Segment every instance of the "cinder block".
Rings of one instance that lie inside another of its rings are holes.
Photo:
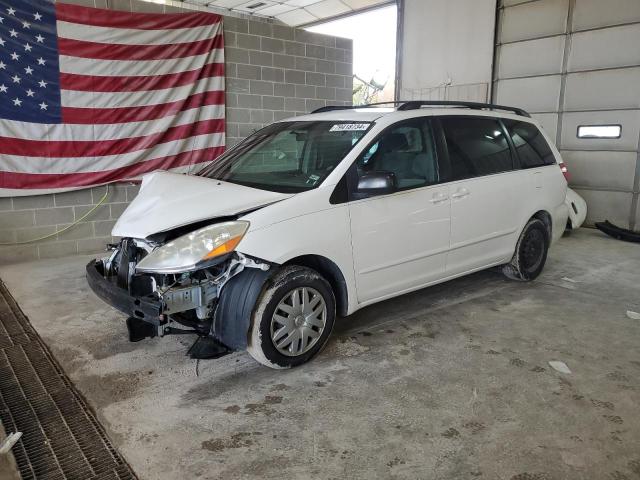
[[[326,106],[326,101],[322,100],[312,99],[306,99],[306,109],[309,113],[310,112],[319,108]]]
[[[284,97],[263,96],[262,100],[263,108],[270,110],[284,110]]]
[[[226,85],[227,91],[237,93],[248,93],[250,90],[250,84],[248,79],[226,78]]]
[[[295,34],[295,40],[299,42],[306,43],[328,47],[335,47],[336,45],[335,37],[325,35],[300,29],[296,29]]]
[[[300,57],[295,57],[295,67],[297,70],[301,70],[315,72],[316,70],[316,59],[312,58]]]
[[[239,134],[242,139],[243,139],[254,133],[260,127],[255,125],[249,124],[240,124],[239,127]]]
[[[6,198],[0,198],[0,211],[10,210],[14,207],[13,206],[12,198],[8,197],[4,197]]]
[[[284,81],[284,70],[280,68],[262,67],[261,76],[264,81],[276,82],[280,82]]]
[[[345,50],[344,53],[344,61],[347,62],[353,62],[353,54],[352,50]]]
[[[351,102],[353,98],[353,92],[352,88],[346,88],[342,89],[336,89],[336,99],[340,101]]]
[[[316,96],[318,99],[331,100],[335,100],[336,98],[336,92],[335,88],[327,87],[317,87],[316,92]]]
[[[265,37],[261,37],[261,50],[273,53],[284,53],[285,51],[284,41],[280,39],[277,39]]]
[[[306,99],[292,98],[285,98],[285,110],[291,111],[302,112],[306,112],[307,110],[306,103]]]
[[[243,64],[249,63],[249,51],[244,49],[238,48],[230,47],[225,49],[225,61],[235,63],[245,63]]]
[[[262,36],[270,37],[273,35],[272,28],[272,24],[260,21],[250,20],[248,23],[249,33]]]
[[[16,230],[0,230],[0,243],[4,243],[8,244],[16,242]]]
[[[108,243],[112,243],[112,240],[110,236],[78,240],[77,244],[77,248],[78,254],[82,254],[104,252]]]
[[[285,40],[293,40],[295,37],[295,29],[291,27],[279,25],[272,25],[273,37]]]
[[[42,242],[48,242],[57,241],[57,235],[56,233],[60,227],[53,225],[49,226],[35,227],[15,230],[16,241],[21,242],[29,242],[33,241]],[[48,238],[41,238],[46,237]]]
[[[241,64],[237,66],[237,76],[238,78],[258,80],[262,79],[261,67],[252,65],[247,65]]]
[[[96,208],[93,212],[88,215],[85,220],[87,221],[104,220],[110,219],[110,208],[108,203],[104,203]],[[91,210],[96,206],[90,205],[88,206],[77,206],[73,207],[74,211],[74,221],[78,220],[88,213]]]
[[[307,72],[306,75],[306,84],[311,85],[321,86],[325,86],[326,82],[325,74],[319,73]]]
[[[295,42],[289,41],[285,41],[285,53],[288,55],[300,56],[304,56],[306,51],[304,43]]]
[[[228,61],[225,65],[225,76],[229,78],[233,78],[237,77],[237,65],[239,64],[233,63],[228,63]]]
[[[29,227],[34,225],[34,210],[25,210],[23,211],[6,211],[0,212],[0,229],[8,229]]]
[[[285,70],[285,82],[288,83],[301,84],[305,84],[306,79],[305,72],[296,70]]]
[[[105,221],[98,221],[94,222],[94,232],[96,237],[109,237],[114,226],[116,222],[115,220],[107,220]]]
[[[18,246],[0,246],[0,263],[5,265],[38,259],[38,247],[35,245],[20,245]]]
[[[131,12],[150,13],[164,13],[164,5],[159,3],[151,2],[144,1],[138,2],[131,0]]]
[[[274,111],[274,121],[279,121],[293,116],[295,115],[291,112],[283,111]]]
[[[332,87],[343,88],[344,86],[344,78],[346,77],[339,75],[326,75],[326,86],[328,87]]]
[[[273,83],[269,82],[262,81],[256,80],[250,80],[250,94],[269,95],[273,95],[274,92]]]
[[[42,208],[50,208],[54,206],[54,197],[51,193],[47,195],[28,196],[20,197],[14,197],[13,202],[13,210],[20,210]]]
[[[295,57],[285,54],[284,55],[280,54],[273,54],[273,61],[274,67],[287,68],[295,68]]]
[[[316,87],[308,85],[296,85],[295,92],[295,96],[298,98],[314,98],[316,94]]]
[[[271,123],[273,122],[273,112],[268,110],[251,110],[251,123],[256,124],[262,124],[260,125]]]
[[[54,194],[55,206],[87,205],[92,203],[92,196],[91,189],[85,189],[81,190],[76,190],[67,192],[59,193]]]
[[[118,203],[116,204],[110,204],[110,210],[111,218],[117,220],[122,214],[126,209],[129,205],[126,203]]]
[[[81,222],[58,234],[58,240],[76,240],[86,238],[91,238],[95,236],[93,228],[93,222]],[[61,229],[65,228],[68,225],[59,225],[58,228]]]
[[[77,243],[74,239],[70,241],[58,242],[47,244],[41,244],[37,245],[39,258],[43,259],[46,258],[57,258],[72,255],[78,254]]]
[[[223,33],[224,37],[224,43],[225,47],[237,47],[237,33],[225,29]]]
[[[295,96],[296,85],[292,84],[280,84],[276,83],[274,86],[274,95],[279,96],[287,97],[287,96],[291,97]]]
[[[126,198],[127,202],[131,202],[138,194],[140,189],[140,184],[128,184],[126,188]]]
[[[243,62],[246,63],[251,63],[252,65],[267,66],[273,66],[273,54],[268,52],[254,51],[249,51],[249,62]]]
[[[258,95],[238,94],[238,106],[242,108],[262,108],[262,96]]]
[[[248,20],[246,19],[238,18],[229,16],[225,16],[223,21],[224,23],[224,28],[235,32],[244,33],[248,33]]]
[[[347,75],[351,76],[352,74],[352,64],[350,63],[336,62],[336,73],[342,75]]]
[[[353,40],[348,38],[336,37],[335,40],[336,44],[336,48],[343,49],[352,50],[353,48]]]
[[[74,222],[74,209],[71,207],[60,207],[56,208],[35,210],[35,224],[41,226],[67,224]]]
[[[236,107],[237,105],[237,94],[235,93],[231,93],[228,91],[225,92],[226,103],[226,107]]]
[[[225,141],[227,146],[231,146],[231,139],[235,137],[238,137],[238,125],[234,123],[231,123],[227,122],[226,125],[226,137]]]
[[[306,47],[306,56],[309,57],[323,59],[327,58],[326,57],[326,51],[325,47],[314,45],[307,44]]]
[[[341,49],[327,48],[326,51],[326,59],[332,61],[337,61],[344,62],[344,59],[345,51]]]
[[[335,62],[331,61],[323,60],[317,60],[316,63],[316,71],[318,72],[331,74],[335,73]]]
[[[260,37],[255,35],[242,34],[238,33],[236,41],[237,43],[237,47],[245,49],[254,50],[260,50]]]
[[[226,108],[226,117],[228,122],[239,123],[248,123],[250,118],[250,110],[246,109],[230,108]]]

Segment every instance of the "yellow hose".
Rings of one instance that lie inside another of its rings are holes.
[[[27,244],[43,240],[49,238],[53,237],[73,227],[88,217],[100,206],[104,203],[108,195],[109,191],[109,186],[107,183],[105,193],[97,204],[81,217],[65,227],[59,230],[47,235],[33,239],[18,242],[0,243],[0,246],[7,246]]]

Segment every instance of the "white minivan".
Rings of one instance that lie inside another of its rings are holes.
[[[364,306],[500,264],[508,277],[519,280],[534,280],[543,269],[550,245],[561,236],[567,223],[565,168],[559,154],[538,123],[518,108],[466,102],[393,101],[393,107],[326,107],[310,114],[277,122],[254,133],[194,176],[159,171],[145,176],[138,195],[116,223],[112,234],[122,238],[108,258],[87,264],[88,283],[101,298],[127,315],[130,341],[170,334],[196,334],[198,338],[189,352],[193,358],[214,358],[233,350],[246,349],[257,361],[276,369],[305,363],[324,347],[337,315],[347,316]]]

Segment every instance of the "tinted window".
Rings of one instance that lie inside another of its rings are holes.
[[[420,119],[404,122],[385,131],[378,139],[360,158],[357,163],[359,174],[375,171],[391,172],[395,174],[398,188],[403,189],[415,188],[438,182],[438,172],[433,133],[428,120],[424,119]]]
[[[513,169],[513,164],[509,144],[498,121],[490,118],[468,117],[445,117],[441,119],[448,149],[451,167],[452,180],[493,174]]]
[[[509,131],[519,158],[521,167],[524,168],[532,168],[555,163],[555,159],[551,150],[543,135],[535,125],[525,122],[521,122],[504,119],[505,125]]]

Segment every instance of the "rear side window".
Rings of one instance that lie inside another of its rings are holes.
[[[499,122],[495,119],[490,118],[455,116],[457,117],[443,117],[441,121],[446,141],[450,162],[452,180],[495,174],[513,169],[513,162],[508,141]]]
[[[526,122],[504,119],[504,123],[511,136],[515,148],[520,161],[521,168],[533,168],[547,165],[551,165],[555,163],[555,158],[546,140],[538,128],[534,125]]]

